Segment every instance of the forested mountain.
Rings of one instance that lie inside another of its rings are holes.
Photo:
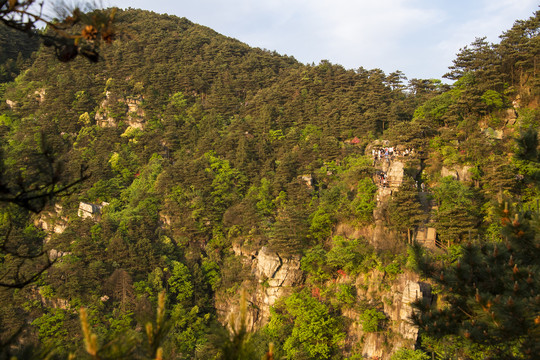
[[[101,60],[93,64],[82,58],[60,63],[52,49],[41,47],[30,57],[33,46],[0,27],[0,135],[1,333],[2,358],[68,358],[69,353],[81,358],[266,359],[456,358],[531,359],[540,352],[539,253],[540,152],[538,141],[540,88],[538,67],[540,11],[503,34],[498,45],[479,39],[459,52],[446,77],[456,82],[447,86],[439,80],[408,79],[399,70],[388,75],[378,69],[347,69],[326,61],[308,65],[270,51],[253,48],[182,18],[131,9],[117,12],[115,22],[120,35],[100,52]]]
[[[0,80],[3,84],[13,80],[18,74],[22,67],[28,66],[28,59],[32,53],[38,49],[39,43],[38,39],[19,32],[15,30],[11,29],[6,26],[0,24],[0,47],[2,51],[0,54]]]

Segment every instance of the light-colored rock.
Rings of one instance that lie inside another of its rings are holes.
[[[40,104],[45,100],[46,91],[43,87],[43,89],[37,90],[34,92],[35,98]]]
[[[386,347],[384,346],[385,342],[385,338],[383,334],[375,333],[369,333],[365,335],[362,351],[363,358],[372,359],[382,359],[384,356],[386,351]]]
[[[416,342],[418,330],[410,321],[411,316],[415,310],[411,305],[414,301],[422,298],[426,301],[431,301],[431,289],[429,285],[418,280],[418,275],[410,272],[402,273],[393,281],[390,290],[381,289],[379,285],[382,281],[384,274],[378,270],[373,270],[368,277],[357,279],[357,289],[363,285],[368,287],[365,293],[359,293],[359,296],[367,300],[381,298],[387,299],[383,302],[383,311],[388,319],[388,329],[385,331],[377,333],[364,333],[359,329],[358,337],[364,336],[364,340],[362,354],[365,358],[378,358],[382,360],[389,360],[393,352],[402,347],[407,347],[412,348]],[[387,338],[388,330],[390,330],[394,334],[391,339]],[[354,321],[359,321],[358,319],[350,318]]]
[[[124,100],[127,106],[127,118],[129,126],[140,130],[144,129],[145,120],[144,119],[145,114],[143,109],[141,107],[142,102],[142,98],[141,97],[137,98],[128,98]]]
[[[248,329],[253,330],[257,329],[264,325],[268,322],[270,315],[270,307],[274,305],[278,298],[288,295],[291,291],[293,286],[300,284],[303,279],[303,273],[300,267],[300,257],[285,258],[265,247],[262,247],[258,252],[248,251],[244,251],[240,245],[236,245],[233,249],[238,256],[239,253],[246,267],[251,265],[255,283],[247,281],[242,287],[255,289],[248,296],[248,305],[246,317],[246,322]],[[240,302],[238,298],[230,299],[221,299],[217,298],[216,303],[220,320],[224,324],[229,325],[236,322],[240,312]],[[244,257],[248,254],[248,258]]]
[[[310,174],[303,174],[305,175],[300,175],[299,178],[310,188],[314,187],[313,186],[314,181],[313,180],[313,176]]]
[[[403,181],[404,171],[404,163],[400,161],[391,161],[387,171],[387,176],[388,186],[394,189],[396,189],[401,185]]]
[[[91,218],[95,220],[98,221],[101,219],[101,211],[104,206],[109,205],[106,203],[98,204],[94,204],[90,203],[80,202],[78,212],[78,216],[84,218],[82,219]]]
[[[300,261],[299,257],[285,258],[280,257],[277,253],[270,250],[266,247],[262,247],[257,256],[257,272],[261,283],[262,282],[267,281],[270,288],[278,288],[291,286],[297,283],[301,280],[303,272],[300,269]],[[271,307],[276,299],[268,302]]]
[[[17,107],[17,103],[14,101],[7,99],[6,98],[6,103],[11,110],[13,110]]]
[[[233,242],[232,246],[233,252],[234,252],[236,256],[246,258],[246,260],[250,261],[250,262],[256,259],[258,254],[258,251],[252,248],[241,243],[235,242]]]
[[[416,341],[418,332],[418,328],[412,324],[409,320],[413,314],[414,310],[411,304],[419,299],[431,296],[430,289],[427,284],[414,281],[407,281],[404,289],[402,295],[399,313],[399,332],[404,338]]]
[[[468,182],[472,181],[472,176],[473,176],[472,172],[473,166],[468,165],[464,165],[462,166],[457,168],[458,175],[459,177],[458,178],[459,180]]]
[[[512,104],[515,109],[519,109],[521,106],[521,96],[518,94],[514,100],[513,99]]]
[[[102,127],[117,127],[117,120],[112,117],[110,113],[109,108],[114,105],[118,106],[118,102],[124,106],[123,112],[126,116],[127,123],[130,127],[143,130],[145,122],[145,112],[141,107],[142,101],[142,97],[119,97],[113,94],[109,90],[105,94],[105,98],[100,105],[99,109],[96,112],[95,119],[97,124]]]
[[[507,125],[513,125],[516,123],[517,117],[517,112],[515,108],[511,108],[507,109],[504,116],[506,120]]]
[[[469,182],[472,181],[472,176],[473,176],[472,172],[473,166],[467,165],[459,166],[455,165],[454,167],[450,168],[443,166],[441,170],[441,177],[444,177],[451,176],[455,179],[461,181]]]
[[[458,173],[454,169],[450,169],[445,166],[443,166],[441,170],[441,177],[446,177],[450,176],[457,180],[458,177]]]
[[[484,130],[483,131],[484,135],[488,137],[488,138],[501,140],[503,138],[504,134],[503,130],[498,129],[494,129],[490,127],[489,127]]]
[[[35,299],[39,301],[45,306],[51,308],[61,309],[66,310],[70,308],[69,300],[65,299],[44,296],[41,288],[34,287],[31,291],[31,296]]]
[[[388,187],[379,187],[377,191],[376,198],[377,204],[381,204],[387,201],[391,198],[392,193],[392,189]]]
[[[128,107],[128,112],[134,113],[138,113],[139,112],[139,108],[140,102],[138,102],[134,100],[129,100],[126,102]]]
[[[34,220],[34,225],[39,228],[47,232],[52,233],[60,234],[64,232],[67,227],[68,217],[62,215],[63,208],[60,204],[55,204],[53,208],[48,208],[40,213]],[[46,239],[50,238],[50,234]]]
[[[64,256],[69,255],[72,253],[70,252],[65,252],[54,249],[50,249],[52,250],[49,250],[48,256],[51,262],[58,259]]]

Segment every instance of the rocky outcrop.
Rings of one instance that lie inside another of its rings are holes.
[[[103,127],[116,127],[117,123],[113,117],[110,110],[112,106],[121,101],[108,90],[105,94],[105,98],[100,105],[100,106],[95,115],[95,119],[98,126]],[[127,108],[123,110],[127,112]]]
[[[90,203],[80,202],[78,212],[78,216],[84,219],[91,218],[97,221],[101,220],[101,212],[103,207],[108,205],[108,203],[104,202],[100,204],[94,204]]]
[[[62,234],[68,226],[69,218],[63,214],[63,208],[60,204],[55,204],[53,207],[49,207],[42,211],[34,220],[34,225],[47,233],[43,241],[47,243],[50,241],[54,234]],[[68,254],[70,252],[65,252],[52,248],[48,250],[48,258],[52,261]]]
[[[116,127],[119,119],[116,119],[117,116],[124,117],[127,123],[131,128],[140,129],[144,128],[145,121],[144,117],[145,113],[141,106],[143,100],[141,96],[135,97],[119,97],[109,91],[105,92],[105,98],[102,102],[95,116],[96,123],[102,127]]]
[[[370,238],[370,243],[376,248],[380,250],[384,249],[389,250],[393,250],[397,245],[396,241],[397,237],[395,232],[388,228],[386,222],[386,205],[391,198],[393,193],[398,190],[403,181],[405,165],[406,164],[402,161],[390,157],[376,162],[382,174],[376,175],[375,182],[378,187],[376,195],[376,202],[377,206],[374,210],[374,227]],[[385,176],[384,181],[380,176]]]
[[[129,126],[136,129],[143,129],[145,121],[144,119],[145,113],[141,106],[142,104],[142,97],[130,97],[125,100],[125,102],[128,108],[127,118]]]
[[[45,99],[46,93],[46,91],[43,87],[42,89],[36,90],[34,93],[35,98],[37,102],[41,104]]]
[[[43,306],[51,308],[60,309],[66,310],[70,308],[69,300],[55,297],[47,293],[44,288],[33,287],[30,291],[31,295],[33,299],[39,301]]]
[[[367,274],[362,274],[357,277],[344,277],[333,281],[352,283],[357,290],[357,301],[371,304],[386,315],[387,320],[382,331],[368,333],[363,331],[361,316],[362,312],[356,307],[345,307],[341,315],[350,319],[347,329],[347,344],[362,344],[362,354],[364,358],[378,358],[382,360],[388,360],[395,351],[402,347],[414,348],[419,330],[409,321],[415,310],[411,304],[417,300],[431,301],[431,290],[429,285],[420,281],[417,274],[410,272],[401,273],[391,280],[384,271],[375,268]],[[241,291],[237,290],[234,294],[224,294],[215,299],[220,321],[225,325],[232,327],[240,327],[239,319],[243,318],[248,331],[257,330],[268,322],[270,314],[270,307],[274,305],[278,298],[289,295],[294,286],[302,285],[303,279],[299,257],[286,258],[264,246],[256,251],[247,246],[237,245],[233,246],[235,253],[252,273],[252,278],[242,283],[242,288],[247,289],[246,300],[243,305],[246,310],[242,313]]]
[[[403,181],[404,171],[404,163],[400,161],[391,161],[391,163],[387,171],[387,175],[390,188],[396,188],[396,189],[401,185]]]
[[[413,325],[410,320],[411,316],[415,310],[411,305],[416,300],[423,299],[426,301],[431,301],[431,290],[430,285],[419,281],[418,276],[413,273],[404,273],[399,275],[392,283],[390,289],[385,289],[380,287],[384,277],[383,273],[377,270],[373,270],[367,279],[365,278],[357,280],[357,287],[361,288],[362,285],[367,286],[366,292],[358,295],[368,300],[383,299],[383,308],[382,310],[388,319],[388,331],[373,333],[363,333],[361,327],[350,328],[349,331],[357,331],[356,337],[364,339],[363,343],[362,354],[365,358],[377,358],[383,360],[389,359],[393,353],[402,347],[408,347],[412,348],[416,342],[418,333],[418,328]],[[352,317],[352,320],[359,321],[358,318]],[[388,336],[392,336],[391,340]]]
[[[505,110],[504,118],[506,121],[506,125],[514,125],[516,122],[518,116],[516,109],[517,108],[510,108]]]
[[[444,177],[450,176],[459,181],[471,182],[473,176],[472,172],[473,166],[467,165],[457,166],[459,165],[455,165],[451,168],[443,166],[441,170],[441,176]]]
[[[63,233],[67,226],[68,218],[62,214],[64,208],[58,204],[53,205],[55,206],[41,212],[34,222],[35,226],[47,232],[59,234]]]
[[[17,102],[7,99],[6,98],[6,103],[11,110],[15,110],[18,104],[17,103]]]
[[[412,324],[409,320],[413,314],[414,310],[411,304],[420,299],[431,299],[431,288],[428,284],[420,282],[416,280],[405,280],[405,284],[402,290],[402,283],[398,284],[396,291],[394,294],[394,301],[397,303],[393,306],[389,306],[392,320],[397,322],[399,327],[399,333],[406,339],[416,341],[418,333],[418,328]],[[401,289],[401,295],[399,292]]]
[[[294,285],[299,284],[302,279],[303,272],[300,269],[300,257],[288,258],[282,258],[278,253],[271,251],[265,246],[258,252],[256,267],[257,276],[260,285],[257,292],[258,304],[261,311],[262,321],[265,322],[269,317],[269,310],[274,304],[279,297],[283,296],[287,289]]]
[[[254,251],[244,252],[245,248],[235,245],[235,253],[240,255],[246,267],[250,267],[253,276],[252,279],[244,282],[243,287],[249,289],[254,289],[248,292],[247,297],[248,304],[246,318],[246,325],[249,330],[254,330],[263,326],[268,322],[270,315],[270,307],[274,305],[278,298],[288,295],[292,289],[292,287],[301,283],[303,279],[303,273],[300,267],[300,257],[283,257],[266,247],[262,247],[259,251]],[[229,325],[235,322],[240,312],[241,306],[239,296],[232,298],[218,297],[216,300],[216,307],[220,316],[220,321],[224,324]]]

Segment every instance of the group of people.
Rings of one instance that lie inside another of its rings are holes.
[[[384,158],[386,159],[391,158],[395,155],[398,156],[406,156],[413,155],[414,153],[414,149],[410,148],[406,148],[406,149],[402,151],[394,148],[395,147],[381,147],[383,148],[376,149],[372,149],[372,155],[375,161],[376,160],[380,160]]]
[[[386,147],[378,149],[373,149],[372,151],[372,155],[375,160],[380,160],[384,157],[389,158],[387,157],[392,157],[394,154],[394,148],[392,147]]]
[[[381,171],[376,176],[377,181],[379,186],[387,187],[388,183],[387,179],[387,175],[386,173]]]

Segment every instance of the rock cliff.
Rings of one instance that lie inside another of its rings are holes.
[[[295,257],[289,258],[283,257],[264,246],[259,251],[247,251],[236,245],[233,249],[238,257],[244,262],[245,266],[249,268],[252,276],[249,280],[244,282],[243,287],[251,290],[248,292],[247,300],[250,306],[248,306],[246,319],[248,329],[254,330],[263,326],[268,322],[270,315],[270,309],[275,303],[277,299],[290,293],[293,286],[300,285],[303,279],[303,274],[300,268],[300,257]],[[228,325],[240,310],[240,298],[238,293],[232,298],[219,296],[216,303],[221,322]]]

